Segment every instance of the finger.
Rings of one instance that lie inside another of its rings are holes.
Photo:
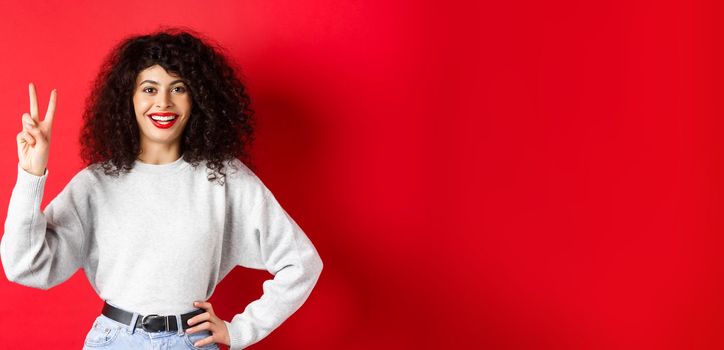
[[[188,320],[187,324],[192,325],[202,322],[200,321],[205,321],[210,319],[211,315],[207,312],[205,312],[205,313],[197,315]]]
[[[17,142],[22,144],[27,143],[27,140],[25,138],[25,133],[26,132],[22,131],[18,133],[16,137]]]
[[[46,113],[44,120],[48,124],[48,128],[51,128],[53,123],[54,115],[56,107],[57,95],[57,90],[53,89],[51,93],[49,104]]]
[[[37,125],[35,122],[31,117],[29,113],[24,113],[21,118],[23,126],[23,130],[29,130]]]
[[[35,139],[25,131],[23,131],[18,134],[18,141],[20,141],[22,143],[26,143],[32,146],[33,145],[35,144]]]
[[[29,136],[33,138],[33,144],[37,141],[43,141],[46,139],[45,138],[42,134],[39,128],[35,127],[25,131]]]
[[[211,303],[203,301],[196,301],[195,303],[194,301],[194,306],[200,307],[207,310],[212,310],[212,306]]]
[[[36,92],[35,85],[31,82],[29,85],[30,105],[30,114],[33,119],[39,122],[38,111],[37,95]]]
[[[39,128],[33,125],[27,125],[26,123],[26,132],[34,136],[38,136],[38,135],[41,131]]]
[[[21,160],[25,157],[27,150],[28,145],[26,140],[25,139],[22,131],[21,130],[16,137],[16,139],[18,147],[18,159]]]
[[[195,348],[196,347],[200,347],[204,346],[208,344],[214,343],[214,340],[213,335],[212,335],[194,343]]]
[[[31,144],[29,145],[33,146],[37,143],[35,138],[29,134],[27,132],[25,135],[26,143]]]
[[[204,322],[198,325],[187,329],[186,332],[186,333],[190,334],[198,332],[204,330],[208,330],[210,329],[212,324],[209,322]]]

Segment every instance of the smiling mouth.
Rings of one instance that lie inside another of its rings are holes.
[[[159,114],[152,114],[148,116],[154,125],[158,128],[164,129],[169,128],[174,124],[178,117],[178,115],[174,114],[165,115]]]

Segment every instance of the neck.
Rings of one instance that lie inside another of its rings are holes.
[[[181,155],[179,142],[172,144],[149,144],[141,145],[141,151],[137,158],[143,163],[152,164],[166,164],[178,160]]]

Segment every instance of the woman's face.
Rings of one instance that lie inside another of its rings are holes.
[[[133,97],[133,102],[135,113],[141,136],[141,145],[142,149],[150,144],[165,144],[169,145],[180,142],[183,130],[190,116],[192,102],[188,88],[179,76],[169,75],[165,69],[157,64],[140,72],[136,79]]]

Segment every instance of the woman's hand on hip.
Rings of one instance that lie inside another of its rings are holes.
[[[199,347],[213,343],[219,343],[230,347],[230,339],[226,325],[224,321],[216,316],[213,310],[211,303],[203,301],[196,301],[193,306],[206,310],[206,312],[195,316],[188,320],[188,324],[194,326],[185,331],[189,334],[204,330],[209,330],[212,334],[212,335],[195,343],[194,346]]]
[[[17,134],[16,138],[18,149],[19,164],[21,168],[35,175],[40,176],[44,175],[48,161],[50,138],[54,115],[56,107],[57,93],[55,89],[51,92],[49,104],[43,121],[39,119],[37,95],[34,83],[29,83],[30,107],[30,113],[24,113],[22,116],[22,122],[23,130]]]

